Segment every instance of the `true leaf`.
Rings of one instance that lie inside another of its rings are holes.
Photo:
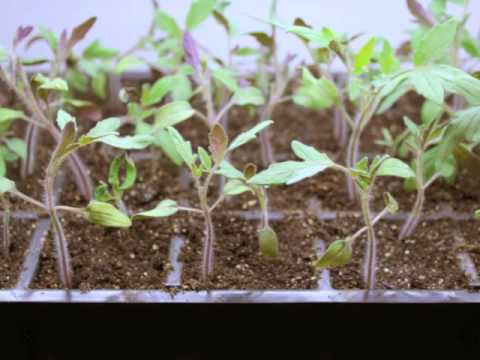
[[[457,21],[453,18],[431,28],[431,29],[423,35],[416,47],[413,59],[416,66],[423,65],[440,60],[447,54],[448,50],[454,41],[458,25]]]
[[[259,132],[263,130],[272,124],[274,122],[271,120],[266,120],[261,122],[249,130],[237,136],[231,143],[228,148],[228,151],[231,151],[235,149],[256,138],[256,136]]]
[[[264,104],[265,100],[264,97],[259,89],[255,87],[246,87],[244,88],[238,88],[235,92],[233,96],[233,102],[237,105],[242,106],[249,105],[253,105],[258,106]]]
[[[411,168],[406,164],[402,161],[398,159],[390,157],[382,161],[376,172],[376,176],[393,176],[402,178],[406,178],[415,177],[415,174]]]
[[[234,92],[239,88],[235,77],[235,72],[229,69],[221,67],[213,71],[213,77],[218,81],[227,87],[230,91]]]
[[[181,38],[182,34],[182,31],[174,18],[166,13],[166,12],[159,10],[158,12],[157,10],[155,17],[156,25],[161,29],[168,33],[171,36],[177,38]]]
[[[144,62],[137,57],[133,55],[128,55],[130,56],[123,57],[116,65],[113,70],[114,75],[115,74],[120,74],[126,71],[127,70],[138,67],[144,64]]]
[[[63,130],[66,124],[72,122],[76,127],[76,119],[68,113],[62,109],[61,109],[57,112],[57,116],[56,120],[58,127],[62,130]]]
[[[228,137],[222,125],[216,123],[211,129],[209,133],[209,149],[212,155],[212,157],[215,163],[218,164],[224,159],[227,150],[228,144]]]
[[[367,67],[370,63],[374,53],[375,47],[377,40],[375,37],[372,37],[358,52],[354,59],[354,71],[358,74],[364,72],[365,67]]]
[[[178,153],[191,170],[195,162],[195,158],[193,154],[191,144],[189,141],[185,141],[181,135],[176,129],[172,127],[168,127],[167,130],[174,145]]]
[[[164,128],[168,127],[173,126],[183,121],[188,119],[193,116],[195,112],[188,102],[184,101],[177,101],[161,106],[155,113],[155,128]]]
[[[227,181],[224,187],[224,193],[231,196],[238,195],[248,191],[253,192],[250,186],[249,186],[243,181],[239,179],[232,179],[228,181]]]
[[[214,9],[216,5],[218,0],[195,0],[192,4],[187,15],[186,23],[189,30],[191,30],[199,25],[203,22],[210,16]]]
[[[27,155],[27,147],[24,140],[19,138],[7,138],[4,140],[9,150],[10,150],[21,158],[25,159]]]

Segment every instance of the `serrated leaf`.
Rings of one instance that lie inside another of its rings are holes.
[[[166,128],[175,125],[188,119],[193,116],[195,112],[189,103],[185,101],[176,101],[162,106],[156,110],[155,115],[155,129]]]
[[[145,134],[138,134],[140,135],[127,136],[119,137],[121,136],[111,135],[103,137],[100,137],[96,140],[98,141],[111,146],[118,149],[129,150],[140,150],[145,148],[152,144],[154,140],[153,136]]]
[[[333,165],[333,163],[330,159],[325,153],[321,153],[313,147],[304,144],[296,140],[291,142],[291,147],[296,156],[300,158],[305,161],[320,162],[324,163],[327,167]]]
[[[292,100],[297,104],[308,108],[319,109],[326,109],[332,107],[338,100],[338,95],[336,86],[329,80],[325,78],[316,79],[305,66],[303,70],[302,82],[300,88],[295,93]]]
[[[388,41],[384,39],[383,43],[383,47],[379,57],[379,61],[380,69],[383,74],[390,74],[396,72],[400,67],[400,61],[396,58],[394,50]]]
[[[178,153],[191,170],[195,162],[195,158],[193,154],[191,144],[189,141],[185,141],[181,135],[176,129],[172,127],[168,127],[167,130],[174,145]]]
[[[453,18],[431,28],[431,29],[423,35],[416,47],[413,59],[416,66],[423,65],[437,61],[443,58],[447,53],[454,41],[458,25],[458,22]]]
[[[98,122],[93,128],[84,135],[80,137],[79,142],[83,145],[85,145],[109,136],[114,136],[118,134],[117,130],[121,127],[121,119],[113,117]]]
[[[155,134],[154,144],[160,147],[170,160],[178,166],[183,165],[183,159],[179,154],[169,134],[166,129],[161,129]]]
[[[265,100],[263,95],[259,89],[255,87],[247,87],[243,88],[238,88],[235,92],[233,96],[233,101],[235,104],[240,106],[251,105],[259,106],[264,104]]]
[[[434,74],[428,71],[419,70],[411,73],[410,79],[417,93],[425,97],[425,98],[435,102],[442,105],[445,95],[443,85],[441,80]]]
[[[216,5],[218,0],[195,0],[192,4],[187,15],[186,24],[188,29],[192,30],[203,22],[210,16],[214,9]]]
[[[133,218],[134,220],[146,218],[154,218],[167,217],[175,214],[178,210],[178,206],[176,202],[172,200],[167,199],[163,200],[153,209],[135,214]]]
[[[231,143],[228,148],[228,151],[231,151],[235,149],[256,138],[256,136],[259,132],[263,130],[272,124],[273,124],[273,120],[266,120],[261,122],[249,130],[237,136]]]
[[[372,59],[377,41],[376,37],[372,37],[359,51],[356,55],[354,59],[354,73],[359,74],[365,71],[365,67],[369,65]]]

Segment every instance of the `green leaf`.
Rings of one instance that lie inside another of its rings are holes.
[[[254,105],[256,106],[263,105],[265,101],[263,95],[259,89],[255,87],[246,87],[244,88],[238,88],[235,92],[233,98],[233,102],[237,105],[241,106],[250,105]]]
[[[131,222],[130,218],[112,205],[108,203],[92,200],[88,205],[85,210],[88,222],[95,224],[107,227],[123,228],[127,228],[131,226]]]
[[[445,161],[453,152],[453,151],[458,144],[464,141],[479,142],[480,140],[480,106],[477,106],[458,112],[448,126],[444,134],[443,140],[441,142],[438,147],[437,162],[437,168],[440,168]]]
[[[133,68],[137,68],[145,63],[137,57],[133,55],[129,55],[121,59],[116,65],[113,70],[114,75],[115,74],[120,74],[124,72]]]
[[[252,192],[253,194],[252,188],[246,184],[243,180],[239,179],[232,179],[228,181],[227,182],[224,187],[224,194],[231,196],[237,195],[241,194],[245,192]]]
[[[98,141],[102,138],[108,137],[114,135],[118,135],[117,131],[121,125],[121,119],[113,117],[97,122],[93,128],[84,135],[80,137],[79,144],[86,145],[93,142]]]
[[[169,134],[166,129],[162,129],[156,132],[154,143],[155,145],[160,147],[170,160],[178,166],[183,165],[183,160],[177,151],[173,142]]]
[[[262,171],[248,180],[248,184],[259,185],[269,185],[290,184],[294,182],[302,180],[304,178],[312,176],[324,170],[325,166],[311,162],[291,161],[284,161],[286,162],[275,163],[271,165],[265,170]]]
[[[107,77],[106,73],[102,72],[99,72],[93,77],[92,82],[92,88],[94,92],[94,94],[100,98],[100,99],[105,100],[107,96]]]
[[[195,112],[189,103],[185,101],[176,101],[168,104],[164,105],[158,109],[155,113],[155,128],[158,129],[166,128],[175,125],[188,119],[193,116]]]
[[[396,213],[399,209],[399,207],[398,203],[392,195],[388,192],[384,193],[384,200],[385,206],[388,212],[392,214]]]
[[[44,90],[48,90],[55,91],[66,92],[69,90],[68,85],[66,81],[60,78],[54,78],[52,79],[48,78],[41,74],[38,74],[34,76],[33,80],[41,85],[37,89]]]
[[[295,25],[286,28],[287,31],[296,35],[303,39],[307,40],[312,43],[312,46],[320,48],[328,48],[329,44],[336,38],[332,36],[332,32],[327,28],[323,28],[322,31],[317,31],[308,27],[299,25]]]
[[[96,141],[98,141],[116,148],[126,150],[138,150],[143,149],[151,145],[154,140],[154,136],[143,134],[139,134],[139,135],[119,137],[120,136],[112,135],[98,138]]]
[[[411,73],[410,79],[417,93],[434,102],[438,104],[442,104],[445,96],[442,80],[429,71],[424,71],[420,69]]]
[[[199,146],[197,150],[200,160],[202,167],[204,171],[208,171],[212,169],[212,160],[207,152],[203,147]]]
[[[377,41],[376,37],[372,37],[359,51],[354,58],[354,72],[357,74],[364,73],[365,69],[370,63],[372,59]]]
[[[25,118],[25,114],[21,111],[11,109],[2,107],[0,107],[0,123],[1,123],[12,120]]]
[[[440,60],[445,57],[449,49],[452,45],[455,39],[456,31],[457,33],[458,22],[452,18],[432,28],[423,35],[418,44],[415,50],[414,56],[413,58],[415,65],[420,66]]]
[[[210,16],[214,9],[216,5],[218,0],[194,0],[189,11],[187,15],[186,24],[188,29],[192,30],[203,22]]]
[[[305,66],[303,70],[302,82],[300,87],[293,96],[293,101],[298,105],[314,109],[326,109],[331,107],[338,102],[338,95],[336,85],[329,80],[325,78],[316,79]]]
[[[192,169],[195,162],[195,158],[192,151],[192,147],[190,141],[185,141],[181,134],[173,127],[168,127],[167,130],[174,145],[177,151],[183,160],[190,169]]]
[[[227,161],[225,160],[223,161],[222,161],[216,173],[216,174],[221,175],[227,178],[232,179],[244,179],[244,176],[242,172],[237,169]]]
[[[9,150],[10,150],[21,158],[25,159],[27,155],[27,147],[24,140],[19,138],[7,138],[4,140]]]
[[[173,17],[169,15],[165,12],[158,9],[155,15],[155,21],[157,26],[171,36],[180,39],[182,36],[182,31]]]
[[[184,101],[190,99],[193,95],[192,85],[187,75],[178,74],[174,76],[173,85],[174,83],[173,89],[171,89],[171,96],[174,101]]]
[[[95,40],[87,46],[83,52],[83,57],[86,59],[110,59],[114,57],[118,54],[118,51],[114,49],[110,48],[106,48],[102,46],[99,40]]]
[[[327,167],[333,165],[333,163],[330,159],[325,153],[321,153],[313,147],[304,144],[296,140],[291,142],[291,147],[296,156],[300,158],[305,161],[318,162],[324,163]]]
[[[14,182],[2,176],[0,176],[0,195],[4,194],[5,193],[12,192],[16,190],[16,186]]]
[[[110,166],[109,171],[108,177],[108,181],[112,186],[115,191],[124,191],[130,189],[134,185],[137,175],[137,170],[135,165],[132,159],[126,154],[122,154],[122,155],[115,157]],[[122,182],[120,175],[122,168],[124,168],[124,177]]]
[[[146,106],[150,106],[155,104],[161,101],[164,97],[172,88],[174,84],[173,77],[169,76],[165,76],[155,82],[151,87],[145,84],[142,88],[142,94],[141,99],[142,105]]]
[[[278,239],[277,235],[273,229],[267,226],[257,231],[259,243],[260,252],[265,256],[273,258],[277,258],[279,254],[279,246]]]
[[[178,211],[178,206],[176,202],[172,200],[167,199],[163,200],[153,209],[135,214],[133,218],[134,220],[146,218],[153,218],[166,217],[170,216],[174,214]]]
[[[228,148],[228,151],[231,151],[235,149],[256,138],[256,136],[259,132],[263,130],[272,124],[273,124],[273,120],[266,120],[261,122],[249,130],[237,136],[231,143]]]
[[[478,210],[475,210],[474,215],[475,219],[480,219],[480,209],[476,209]]]
[[[438,118],[442,115],[444,111],[443,106],[438,104],[438,103],[432,101],[426,100],[423,104],[421,110],[421,119],[423,124],[427,124],[434,120]]]
[[[326,251],[321,258],[316,261],[314,265],[317,269],[330,268],[342,266],[347,264],[351,261],[352,255],[352,249],[350,241],[346,240],[336,240],[328,246]]]
[[[376,172],[376,176],[393,176],[402,178],[406,178],[415,177],[415,174],[409,165],[398,159],[390,157],[382,161]]]
[[[231,70],[226,68],[221,67],[215,70],[214,69],[213,74],[212,74],[215,79],[221,83],[231,91],[233,92],[237,91],[239,87],[236,80],[235,72]]]
[[[400,61],[396,58],[394,50],[388,41],[384,39],[383,43],[383,47],[381,52],[379,58],[380,71],[384,74],[390,74],[396,72],[400,67]]]
[[[57,112],[57,116],[56,120],[57,124],[61,131],[62,130],[63,130],[66,124],[69,123],[73,123],[75,126],[76,128],[76,119],[68,113],[62,109],[61,109]]]
[[[9,56],[8,51],[1,46],[0,47],[0,63],[5,61],[7,60]]]

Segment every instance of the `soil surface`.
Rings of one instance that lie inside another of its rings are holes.
[[[182,214],[164,219],[135,222],[130,230],[114,230],[88,224],[83,219],[64,214],[63,219],[71,253],[75,287],[83,290],[104,288],[161,289],[170,268],[168,256],[171,237],[179,236],[186,240],[180,259],[184,262],[183,289],[309,289],[317,287],[318,276],[310,264],[315,259],[314,240],[321,239],[328,243],[351,234],[363,226],[361,218],[349,216],[330,221],[319,220],[313,215],[319,211],[358,211],[358,204],[347,197],[344,175],[333,171],[327,171],[293,186],[281,186],[268,189],[271,212],[285,212],[284,218],[271,222],[280,239],[281,258],[271,260],[259,255],[256,233],[259,220],[241,218],[238,211],[258,211],[258,203],[249,193],[230,198],[217,208],[214,214],[217,241],[215,245],[215,275],[206,285],[200,281],[200,264],[204,224],[200,216]],[[401,241],[397,240],[400,222],[382,221],[376,226],[379,245],[378,254],[378,287],[386,289],[402,288],[435,289],[469,288],[468,281],[457,261],[458,246],[467,246],[476,264],[480,266],[478,227],[474,221],[435,220],[422,222],[413,236]],[[165,158],[158,149],[130,153],[136,160],[139,176],[133,189],[126,192],[124,201],[131,212],[152,208],[162,199],[171,198],[185,205],[199,206],[194,186],[188,174]],[[271,140],[277,160],[295,159],[289,147],[292,140],[297,139],[326,153],[335,161],[343,161],[344,149],[335,138],[331,112],[321,112],[300,108],[287,102],[277,107],[273,115],[274,124],[271,129]],[[471,213],[480,203],[479,191],[472,169],[465,168],[460,172],[457,182],[451,185],[439,180],[428,189],[424,214],[434,214],[446,205],[458,212]],[[384,115],[376,117],[363,135],[361,152],[369,155],[385,151],[374,142],[381,139],[382,128],[387,127],[394,135],[403,131],[402,118],[405,114],[415,120],[419,118],[421,99],[408,95]],[[16,282],[33,224],[26,227],[15,221],[11,231],[16,240],[9,259],[1,262],[0,287],[10,287]],[[18,163],[9,168],[9,176],[17,182],[19,189],[42,201],[43,173],[52,145],[47,134],[42,133],[34,175],[21,180]],[[80,155],[87,165],[95,184],[106,180],[110,162],[117,151],[96,144],[80,150]],[[348,266],[331,270],[332,286],[342,289],[362,288],[361,269],[364,239],[356,242],[354,260]],[[399,201],[401,211],[409,212],[416,193],[406,192],[400,179],[380,179],[373,194],[372,209],[377,212],[383,208],[383,192],[388,191]],[[53,244],[49,235],[41,257],[39,271],[32,288],[57,288],[61,286],[57,276]],[[206,149],[208,128],[196,117],[181,124],[177,128],[195,147],[201,145]],[[234,108],[229,115],[228,135],[231,139],[256,123],[256,117],[244,109]],[[68,167],[64,166],[63,186],[59,204],[85,207],[88,201],[79,195]],[[252,141],[232,154],[231,162],[240,169],[252,161],[262,168],[259,141]],[[211,203],[216,199],[222,184],[217,180],[210,191]],[[11,199],[14,209],[32,209],[20,201]],[[82,128],[86,129],[94,125],[93,121],[78,117]],[[458,233],[465,239],[464,245],[458,245]],[[15,129],[21,136],[23,128]],[[312,212],[311,203],[316,204]]]

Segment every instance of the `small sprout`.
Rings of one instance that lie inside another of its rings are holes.
[[[267,226],[258,231],[259,247],[262,254],[268,257],[276,258],[279,254],[279,248],[278,239],[277,235],[273,229]]]
[[[93,200],[92,200],[85,209],[86,217],[89,222],[99,225],[107,227],[123,228],[127,228],[131,226],[131,221],[129,217],[109,203]]]
[[[347,264],[351,261],[352,255],[352,247],[351,242],[348,238],[347,240],[337,240],[330,244],[326,251],[321,258],[314,262],[314,266],[318,269],[329,268],[343,266]]]

